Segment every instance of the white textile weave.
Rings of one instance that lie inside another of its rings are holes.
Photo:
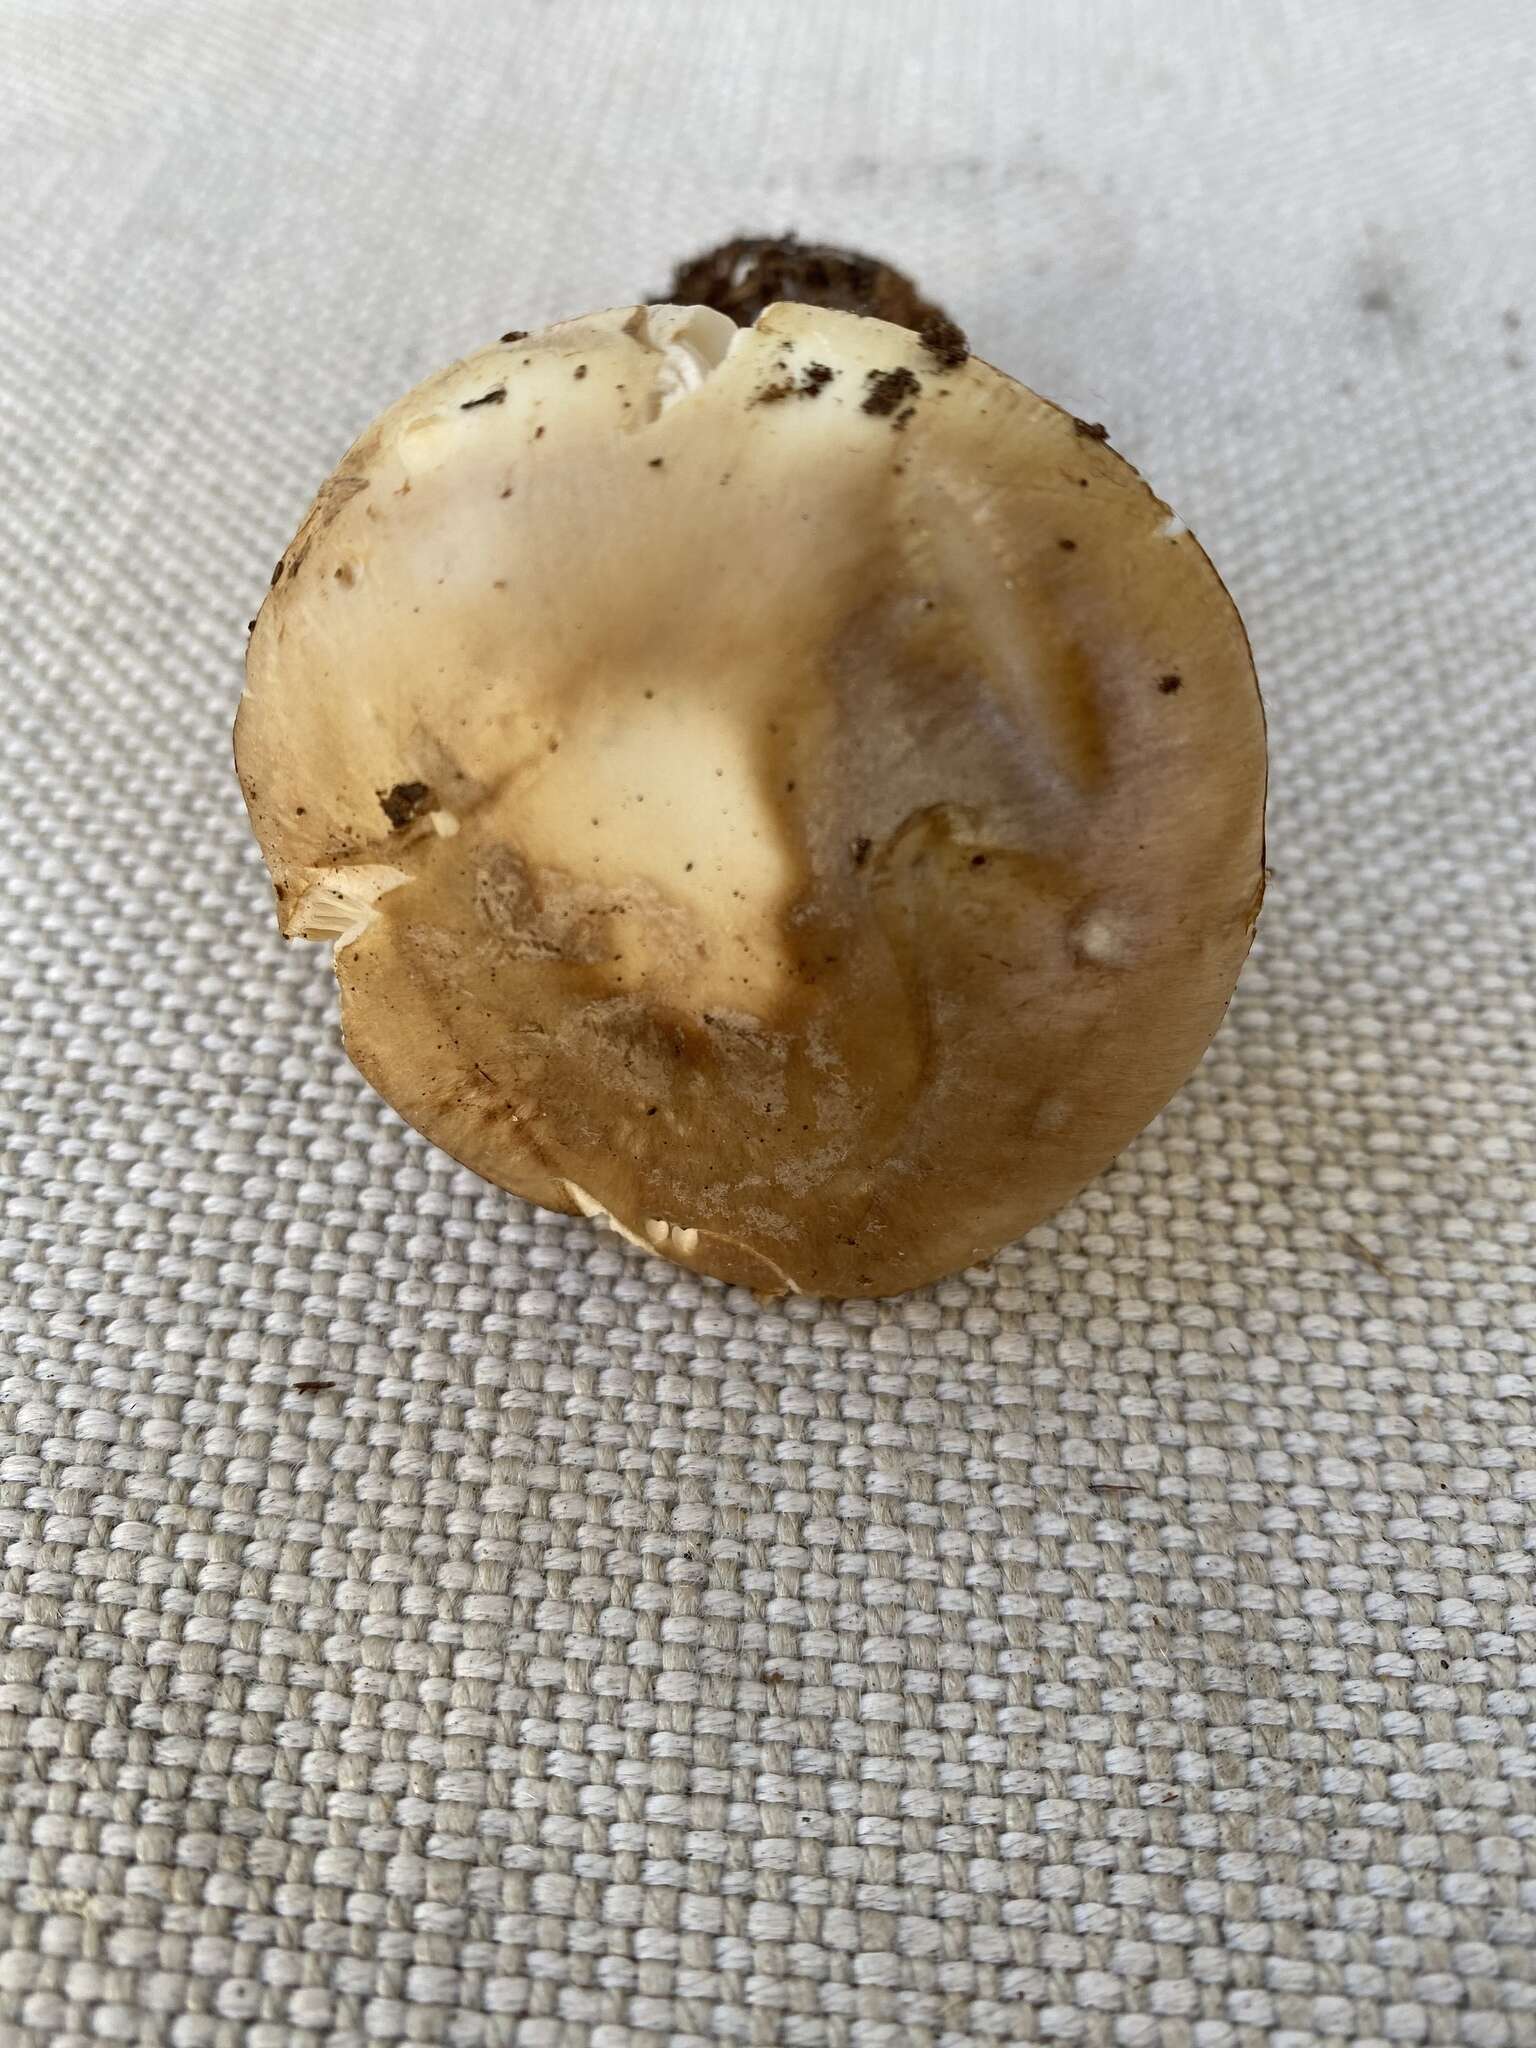
[[[452,2048],[946,2048],[1006,2040],[1149,2048],[1536,2043],[1536,1113],[1536,22],[1528,0],[1102,0],[484,4],[8,0],[1,11],[0,868],[7,912],[0,978],[0,2039],[19,2048],[445,2043]],[[980,351],[1112,432],[1209,546],[1251,625],[1272,719],[1274,880],[1257,954],[1213,1054],[1155,1127],[1069,1209],[990,1265],[900,1302],[763,1306],[483,1186],[402,1127],[341,1056],[324,956],[281,946],[227,757],[247,619],[311,492],[359,425],[422,374],[498,333],[660,288],[674,259],[739,228],[789,227],[889,252],[957,313]]]

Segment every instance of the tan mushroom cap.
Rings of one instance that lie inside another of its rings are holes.
[[[1069,1199],[1160,1109],[1209,1044],[1247,952],[1261,895],[1265,736],[1250,652],[1236,611],[1197,542],[1100,436],[985,363],[942,361],[904,328],[802,305],[777,305],[747,330],[706,309],[622,308],[490,348],[417,387],[350,449],[287,553],[253,632],[235,745],[242,782],[288,935],[334,938],[347,1048],[368,1079],[420,1131],[480,1174],[547,1207],[604,1216],[641,1247],[730,1282],[838,1296],[897,1293],[986,1256]]]

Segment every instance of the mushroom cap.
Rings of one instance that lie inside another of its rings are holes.
[[[252,633],[236,738],[237,766],[287,935],[334,939],[347,1050],[374,1086],[419,1131],[486,1178],[552,1209],[604,1215],[638,1245],[728,1282],[836,1296],[898,1293],[987,1256],[1073,1196],[1166,1103],[1209,1044],[1248,950],[1262,892],[1265,741],[1255,674],[1240,619],[1202,549],[1102,436],[990,366],[874,318],[781,303],[743,330],[709,308],[624,307],[502,342],[429,379],[378,419],[341,461],[284,557]]]

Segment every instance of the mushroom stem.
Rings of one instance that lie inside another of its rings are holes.
[[[727,314],[741,325],[750,325],[771,305],[788,301],[874,317],[920,332],[937,323],[952,326],[942,309],[924,297],[910,277],[882,259],[832,245],[802,242],[794,233],[778,237],[740,236],[676,265],[665,299],[670,304],[708,306]]]

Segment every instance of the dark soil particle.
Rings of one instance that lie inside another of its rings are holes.
[[[1176,673],[1163,674],[1159,679],[1158,686],[1161,693],[1167,695],[1175,694],[1182,686],[1182,676]]]
[[[1074,430],[1081,437],[1099,442],[1107,442],[1109,438],[1109,430],[1103,423],[1091,422],[1080,419],[1074,419]]]
[[[942,368],[958,369],[969,360],[970,353],[967,338],[964,333],[952,320],[936,312],[921,322],[917,330],[923,347]]]
[[[515,343],[527,338],[527,330],[510,330],[500,336],[500,342],[505,343]]]
[[[890,369],[869,371],[866,378],[866,393],[860,410],[877,418],[899,414],[896,424],[900,426],[911,411],[901,414],[901,409],[921,393],[920,380],[905,365]]]
[[[431,802],[431,788],[423,782],[404,782],[395,785],[387,791],[378,793],[379,804],[393,830],[402,830],[417,820]]]
[[[765,387],[751,402],[755,404],[771,404],[780,402],[790,397],[817,398],[837,374],[830,366],[818,362],[807,365],[799,380],[781,379]]]
[[[499,405],[504,402],[506,394],[505,386],[493,388],[475,399],[461,402],[460,409],[467,410],[493,405]]]
[[[810,304],[883,319],[920,332],[927,323],[937,323],[946,331],[953,327],[941,309],[923,297],[909,276],[877,258],[831,245],[801,242],[793,233],[777,237],[741,236],[677,265],[662,302],[709,305],[748,325],[772,304],[785,301]]]

